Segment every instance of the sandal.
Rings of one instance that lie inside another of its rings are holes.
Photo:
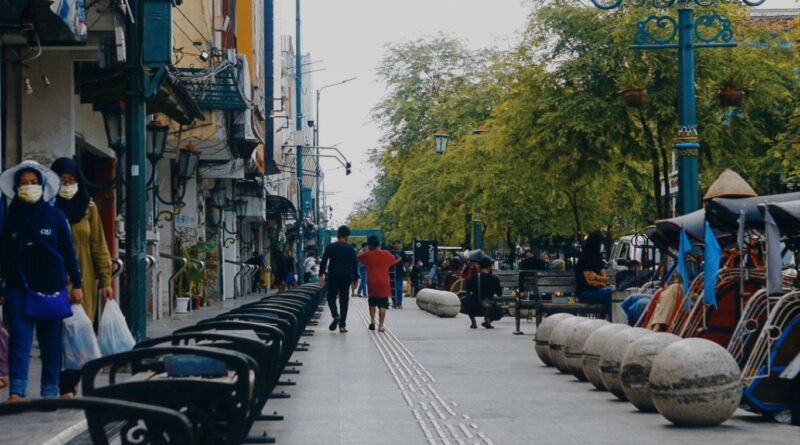
[[[10,394],[6,402],[7,403],[14,403],[21,402],[25,401],[25,398],[15,394]]]
[[[344,327],[340,327],[339,330],[340,333],[346,333],[349,331]]]
[[[8,378],[4,377],[0,378],[0,389],[3,389],[9,386],[9,382]]]
[[[382,333],[385,332],[385,328],[382,326],[378,328],[378,331]]]
[[[487,322],[484,322],[481,324],[484,328],[489,329],[494,329],[494,326]]]

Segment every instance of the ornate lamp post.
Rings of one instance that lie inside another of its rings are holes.
[[[679,85],[679,119],[678,142],[675,147],[678,157],[678,176],[679,182],[678,203],[680,214],[687,214],[699,208],[698,165],[697,157],[699,148],[696,112],[695,69],[695,48],[732,47],[736,45],[730,20],[715,12],[695,16],[694,7],[713,7],[719,3],[730,4],[743,3],[749,6],[759,6],[767,0],[591,0],[594,5],[603,10],[611,10],[619,8],[626,4],[639,7],[650,7],[667,10],[676,5],[678,10],[678,20],[669,15],[653,15],[639,22],[634,37],[633,49],[678,49]]]

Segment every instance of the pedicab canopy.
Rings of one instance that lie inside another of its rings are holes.
[[[710,187],[703,198],[703,202],[705,203],[715,198],[723,197],[732,198],[754,197],[758,196],[751,186],[737,173],[730,169],[726,169],[715,181]]]
[[[757,207],[762,215],[768,209],[779,229],[782,235],[792,238],[800,235],[800,201],[789,201],[785,202],[761,204]]]
[[[738,231],[740,213],[744,212],[745,216],[745,227],[759,230],[763,230],[764,226],[764,217],[757,207],[761,204],[781,203],[800,200],[800,192],[762,196],[747,198],[714,198],[705,205],[706,218],[714,229],[734,233]]]
[[[680,232],[682,228],[686,231],[688,236],[696,241],[702,242],[704,233],[705,210],[701,209],[689,214],[667,219],[660,220],[656,221],[654,225],[649,227],[646,232],[648,236],[660,250],[667,252],[677,249],[680,237]]]

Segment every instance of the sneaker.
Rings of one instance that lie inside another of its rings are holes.
[[[349,331],[345,328],[347,327],[340,327],[339,330],[340,333],[346,333]]]
[[[330,325],[329,326],[329,330],[331,331],[335,331],[337,326],[338,326],[339,320],[338,318],[334,318]]]
[[[472,322],[470,326],[471,329],[477,329],[477,324],[474,322]]]
[[[370,323],[368,327],[368,328],[370,331],[374,331],[375,329],[375,325],[374,323]]]
[[[494,326],[487,322],[484,322],[481,324],[484,328],[489,329],[494,329]]]

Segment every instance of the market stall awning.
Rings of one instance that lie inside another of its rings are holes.
[[[204,110],[247,110],[250,106],[240,85],[237,65],[230,62],[226,62],[221,65],[208,68],[177,68],[178,76],[194,98],[200,108]]]

